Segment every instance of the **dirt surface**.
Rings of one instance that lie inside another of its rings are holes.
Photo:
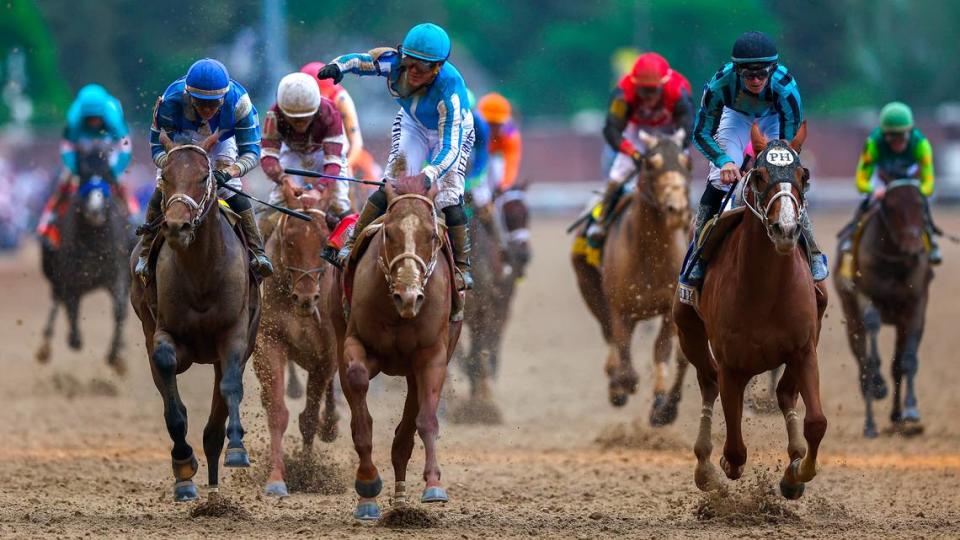
[[[638,328],[635,345],[641,388],[623,410],[609,406],[602,367],[605,350],[597,327],[579,298],[567,258],[569,239],[562,232],[567,219],[534,216],[534,260],[519,290],[495,395],[503,413],[502,425],[468,426],[443,423],[439,450],[450,503],[433,506],[419,504],[423,450],[418,439],[406,485],[412,508],[386,522],[395,528],[356,523],[352,517],[354,452],[349,438],[348,411],[343,406],[339,440],[332,444],[314,443],[329,482],[305,481],[316,493],[295,493],[282,501],[261,496],[267,445],[266,426],[253,369],[247,369],[243,413],[253,468],[225,473],[219,506],[172,503],[169,440],[163,424],[161,400],[150,378],[140,327],[133,314],[127,324],[129,373],[124,380],[113,375],[104,362],[110,328],[106,295],[94,296],[82,305],[85,350],[78,353],[66,349],[63,319],[58,324],[51,363],[42,367],[33,359],[49,300],[35,247],[0,260],[0,369],[0,537],[220,537],[501,538],[534,537],[594,538],[843,537],[960,537],[960,367],[957,363],[960,273],[960,248],[944,244],[946,262],[934,282],[925,337],[921,348],[918,392],[926,433],[915,439],[886,436],[871,441],[861,438],[863,408],[837,305],[830,305],[820,348],[821,387],[829,426],[822,448],[821,471],[798,502],[783,500],[776,489],[786,461],[786,438],[781,415],[754,415],[743,422],[749,458],[744,478],[714,494],[702,495],[693,484],[693,450],[700,401],[692,370],[688,375],[677,424],[656,431],[648,427],[653,328]],[[388,446],[404,399],[403,384],[377,382],[369,395],[376,433],[374,455],[385,482],[384,495],[394,490]],[[212,369],[197,365],[178,378],[190,420],[189,442],[198,450],[212,390]],[[833,235],[846,217],[839,214],[817,214],[814,219],[821,241],[833,250]],[[287,448],[292,457],[300,443],[296,421],[303,399],[292,401]],[[960,231],[960,213],[939,212],[941,225],[949,231]],[[723,431],[722,415],[716,414],[714,463],[719,457]],[[454,369],[453,399],[466,394],[466,378]],[[884,330],[884,374],[888,378],[892,333]],[[878,422],[886,426],[890,399],[878,404]],[[206,466],[201,458],[200,485],[205,484]]]

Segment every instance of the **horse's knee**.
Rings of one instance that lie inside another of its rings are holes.
[[[175,351],[172,345],[166,342],[160,342],[155,346],[152,358],[153,364],[159,374],[165,379],[175,377],[176,373],[177,363]]]
[[[435,414],[419,414],[416,421],[417,432],[422,439],[426,439],[437,436],[439,431],[439,423]]]
[[[808,412],[804,420],[804,438],[808,440],[814,440],[819,441],[824,437],[827,427],[827,419],[822,413],[818,414],[812,414]]]
[[[366,393],[369,386],[369,373],[366,367],[362,363],[354,362],[348,366],[346,374],[347,376],[347,383],[352,391],[358,393]]]
[[[228,375],[221,380],[219,388],[221,395],[225,398],[232,397],[236,397],[241,400],[243,396],[243,390],[242,379],[240,376]]]

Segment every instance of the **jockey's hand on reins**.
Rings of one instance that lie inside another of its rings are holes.
[[[224,170],[217,170],[213,172],[213,173],[217,186],[220,187],[227,184],[233,177],[228,171]]]

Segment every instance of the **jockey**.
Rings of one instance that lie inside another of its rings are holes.
[[[762,133],[769,139],[793,139],[803,119],[802,107],[797,83],[784,65],[778,65],[779,56],[774,42],[763,33],[753,31],[742,34],[734,43],[731,62],[725,64],[705,86],[700,109],[697,115],[693,133],[693,143],[710,162],[708,183],[700,201],[695,222],[695,236],[690,248],[692,252],[703,227],[711,217],[718,213],[726,193],[742,176],[740,170],[753,123],[757,122]],[[802,234],[808,250],[812,274],[815,281],[825,280],[829,273],[825,256],[816,244],[809,217],[804,213],[801,222]],[[698,287],[702,282],[705,270],[703,261],[699,260],[686,274],[685,283]]]
[[[488,150],[489,132],[489,126],[476,109],[476,101],[474,93],[469,89],[467,89],[468,100],[474,124],[475,139],[467,176],[468,192],[472,195],[473,203],[477,206],[483,206],[490,203],[489,188],[485,193],[481,191],[486,188],[486,170],[489,154]]]
[[[491,93],[482,97],[477,104],[481,116],[488,125],[490,133],[488,145],[489,156],[500,156],[503,160],[503,172],[491,170],[488,176],[488,182],[494,191],[494,198],[501,193],[508,190],[514,186],[518,175],[522,151],[522,141],[520,133],[512,117],[512,106],[501,94]]]
[[[326,175],[339,176],[346,164],[343,157],[346,140],[343,131],[343,121],[333,102],[322,98],[314,77],[298,71],[282,78],[278,86],[276,102],[267,112],[263,127],[263,154],[261,166],[268,178],[276,184],[271,193],[269,203],[285,207],[286,197],[307,183],[305,179],[283,173],[287,167],[311,170],[321,170]],[[345,181],[319,180],[326,188],[323,197],[327,211],[338,219],[350,211],[349,189]],[[275,212],[268,212],[260,223],[264,238],[268,238],[277,222],[271,218]]]
[[[309,75],[315,80],[319,87],[321,95],[335,104],[341,116],[343,125],[343,132],[346,136],[347,147],[346,163],[350,170],[350,176],[356,175],[372,158],[365,149],[355,104],[347,90],[329,79],[318,79],[317,74],[326,65],[322,62],[312,62],[303,66],[300,71]]]
[[[587,233],[593,243],[598,244],[603,242],[610,215],[620,198],[624,183],[641,170],[643,154],[646,150],[638,135],[640,130],[671,131],[684,130],[684,150],[689,146],[693,120],[693,107],[690,84],[682,74],[670,68],[668,62],[660,55],[652,52],[639,55],[630,73],[623,77],[611,95],[605,126],[603,132],[607,144],[618,151],[611,167],[599,217],[590,226]]]
[[[463,208],[464,176],[474,141],[474,129],[465,83],[456,68],[447,61],[451,48],[450,38],[443,29],[431,23],[424,23],[411,28],[399,48],[376,48],[367,53],[346,54],[337,58],[320,70],[317,77],[339,83],[346,72],[363,76],[378,75],[386,78],[387,89],[401,107],[392,127],[392,143],[387,166],[389,172],[399,156],[404,156],[406,163],[406,175],[416,175],[427,185],[437,181],[440,187],[434,203],[445,214],[456,268],[457,288],[468,289],[472,286],[469,257],[470,248],[466,216]],[[353,233],[340,253],[340,261],[345,261],[359,232],[387,210],[386,193],[381,189],[371,195],[361,212]]]
[[[88,84],[80,90],[67,112],[67,123],[61,143],[61,158],[65,169],[59,185],[45,206],[37,230],[42,236],[53,235],[58,210],[75,187],[78,175],[77,158],[78,152],[90,151],[98,145],[105,145],[111,149],[109,159],[112,178],[106,179],[118,188],[118,194],[127,205],[126,197],[119,183],[119,179],[131,161],[132,149],[122,108],[120,102],[101,86],[96,84]]]
[[[239,179],[258,165],[260,160],[260,128],[256,109],[243,86],[230,78],[225,66],[217,60],[206,58],[197,61],[190,67],[186,75],[171,83],[156,103],[150,134],[152,156],[157,168],[158,187],[162,170],[168,156],[160,141],[161,130],[177,143],[196,143],[215,132],[219,133],[220,140],[209,153],[217,182],[239,189],[242,185]],[[252,206],[248,199],[221,187],[218,191],[218,197],[225,200],[232,210],[240,216],[240,222],[252,252],[251,268],[264,278],[273,273],[273,267],[265,252]],[[148,258],[156,233],[156,229],[143,234],[140,256],[134,271],[144,279],[149,275]],[[145,221],[151,223],[160,217],[162,192],[157,188],[151,197]]]
[[[883,107],[880,114],[880,126],[871,132],[867,138],[857,166],[856,187],[865,198],[856,211],[853,221],[844,229],[841,250],[845,251],[851,248],[851,232],[855,229],[863,213],[872,202],[883,198],[888,182],[905,178],[915,178],[920,180],[920,190],[926,201],[933,193],[935,184],[932,146],[927,138],[914,125],[912,110],[905,103],[891,102]],[[926,231],[930,246],[929,261],[934,264],[940,264],[942,260],[928,203],[926,206]],[[873,181],[875,171],[880,182]]]

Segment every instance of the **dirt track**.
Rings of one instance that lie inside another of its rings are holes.
[[[934,282],[926,333],[921,349],[918,394],[927,433],[911,441],[887,435],[867,442],[861,438],[862,406],[837,307],[831,304],[820,349],[822,390],[829,427],[822,449],[821,471],[799,502],[784,501],[775,491],[785,460],[786,438],[780,414],[745,419],[745,439],[750,453],[745,477],[722,496],[704,496],[693,486],[693,445],[700,397],[690,372],[677,425],[656,431],[644,426],[650,403],[650,334],[640,328],[635,344],[642,381],[638,395],[619,411],[607,404],[601,336],[577,294],[567,259],[569,239],[561,233],[566,220],[534,216],[534,263],[519,291],[496,392],[506,423],[494,428],[443,424],[439,455],[451,503],[427,508],[426,521],[434,526],[416,534],[434,538],[570,537],[759,537],[771,534],[810,537],[960,537],[960,368],[956,363],[960,248],[944,245],[946,262]],[[249,514],[231,519],[189,516],[194,505],[172,503],[168,436],[163,425],[161,401],[149,377],[139,324],[132,314],[127,327],[129,375],[120,381],[105,366],[109,308],[104,294],[83,305],[85,350],[79,354],[66,350],[63,319],[58,323],[51,366],[38,366],[33,357],[48,304],[48,291],[40,276],[37,250],[32,248],[0,261],[0,340],[0,537],[203,537],[404,537],[412,533],[354,523],[352,477],[355,460],[344,408],[340,439],[331,445],[317,442],[344,493],[331,495],[297,494],[282,501],[264,498],[257,480],[265,458],[266,432],[254,370],[248,369],[243,410],[254,467],[248,471],[228,470],[221,491]],[[385,479],[385,494],[393,488],[388,446],[400,409],[403,387],[388,383],[372,393],[376,461]],[[212,389],[212,370],[196,366],[179,378],[191,422],[189,440],[198,449]],[[837,214],[817,214],[814,221],[832,255],[832,235],[844,217]],[[419,494],[423,455],[418,439],[408,479],[410,494]],[[287,450],[298,447],[299,432],[294,423],[304,401],[293,402]],[[939,213],[942,227],[960,232],[960,214]],[[609,448],[595,441],[600,437],[626,439],[633,444]],[[890,332],[884,332],[884,374],[889,380]],[[721,414],[715,415],[716,462],[723,430]],[[466,389],[464,377],[455,369],[454,394]],[[889,400],[879,403],[878,420],[885,427]]]

